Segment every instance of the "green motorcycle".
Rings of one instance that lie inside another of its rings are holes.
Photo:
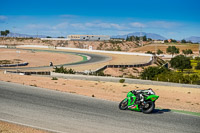
[[[128,92],[127,97],[128,98],[126,98],[120,102],[119,107],[120,110],[125,110],[127,109],[137,111],[142,111],[144,113],[150,113],[154,110],[155,106],[155,101],[159,98],[152,89],[147,89],[149,90],[135,90]]]

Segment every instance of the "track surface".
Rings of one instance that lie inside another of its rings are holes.
[[[136,132],[144,133],[148,132],[152,133],[156,132],[177,133],[200,133],[200,117],[181,114],[170,112],[167,110],[157,110],[152,114],[144,114],[140,112],[128,111],[122,111],[118,109],[118,103],[109,101],[102,100],[90,97],[81,96],[73,94],[65,93],[39,88],[29,86],[25,86],[17,84],[4,82],[0,81],[0,120],[10,121],[42,129],[48,129],[49,131],[77,133],[77,132],[86,133],[113,133]]]
[[[112,59],[111,58],[111,57],[103,55],[95,54],[86,53],[76,52],[61,51],[51,50],[47,50],[31,49],[17,49],[20,50],[27,50],[39,52],[47,52],[56,53],[67,54],[71,54],[79,56],[87,56],[92,58],[89,60],[85,60],[78,62],[65,64],[55,65],[58,66],[63,66],[61,65],[66,66],[76,65],[85,64],[95,63],[104,62]],[[21,68],[23,67],[19,68],[21,67],[17,68],[18,67],[10,68],[4,67],[0,68],[1,69],[36,69],[47,68],[51,68],[53,67],[45,66],[40,66],[38,67],[29,67]]]

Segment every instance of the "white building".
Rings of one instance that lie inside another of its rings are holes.
[[[52,40],[65,41],[70,40],[67,38],[41,38],[41,40]]]
[[[158,44],[164,44],[164,40],[153,40],[153,43]]]
[[[67,39],[72,40],[73,40],[76,41],[74,40],[81,41],[103,41],[110,40],[110,36],[104,35],[69,35],[68,34]]]

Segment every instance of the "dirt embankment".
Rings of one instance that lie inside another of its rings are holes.
[[[138,43],[137,42],[133,42],[127,41],[129,42],[123,41],[77,41],[57,40],[42,40],[38,38],[12,38],[8,37],[4,38],[0,37],[0,45],[36,45],[55,46],[67,47],[76,48],[81,48],[88,49],[90,45],[95,50],[101,50],[116,51],[120,51],[139,52],[144,53],[148,51],[150,51],[155,52],[158,48],[166,54],[166,48],[169,46],[175,46],[180,49],[180,53],[182,53],[182,50],[189,49],[191,49],[194,53],[198,53],[198,44],[186,44],[177,43],[157,44],[151,44],[151,42],[143,42],[144,47],[140,47]]]
[[[162,52],[163,51],[164,54],[168,54],[166,52],[166,50],[168,47],[169,46],[177,46],[175,47],[179,48],[180,53],[182,54],[182,50],[190,49],[194,52],[192,53],[198,54],[199,46],[198,44],[177,44],[179,45],[175,44],[149,44],[151,45],[146,45],[142,47],[138,47],[130,50],[132,52],[141,52],[145,53],[146,51],[150,51],[154,52],[158,50],[159,48]]]
[[[138,44],[135,42],[117,41],[76,41],[58,40],[42,40],[38,38],[33,38],[35,39],[29,38],[12,38],[6,37],[8,38],[0,38],[0,45],[38,45],[55,46],[67,47],[76,48],[80,48],[89,49],[89,46],[93,46],[91,47],[95,50],[101,50],[118,51],[129,51],[134,48],[138,47]]]

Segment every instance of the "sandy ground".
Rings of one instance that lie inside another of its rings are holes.
[[[48,133],[47,131],[43,131],[41,130],[35,129],[28,127],[23,126],[9,123],[0,121],[0,133]]]
[[[65,64],[70,63],[77,62],[82,60],[82,58],[83,57],[79,56],[68,54],[50,53],[46,52],[33,52],[25,50],[7,49],[2,49],[1,47],[0,52],[0,60],[9,60],[20,59],[22,63],[23,62],[27,62],[29,63],[28,66],[23,66],[26,67],[30,67],[45,66],[49,66],[49,63],[52,62],[53,62],[54,65]]]

